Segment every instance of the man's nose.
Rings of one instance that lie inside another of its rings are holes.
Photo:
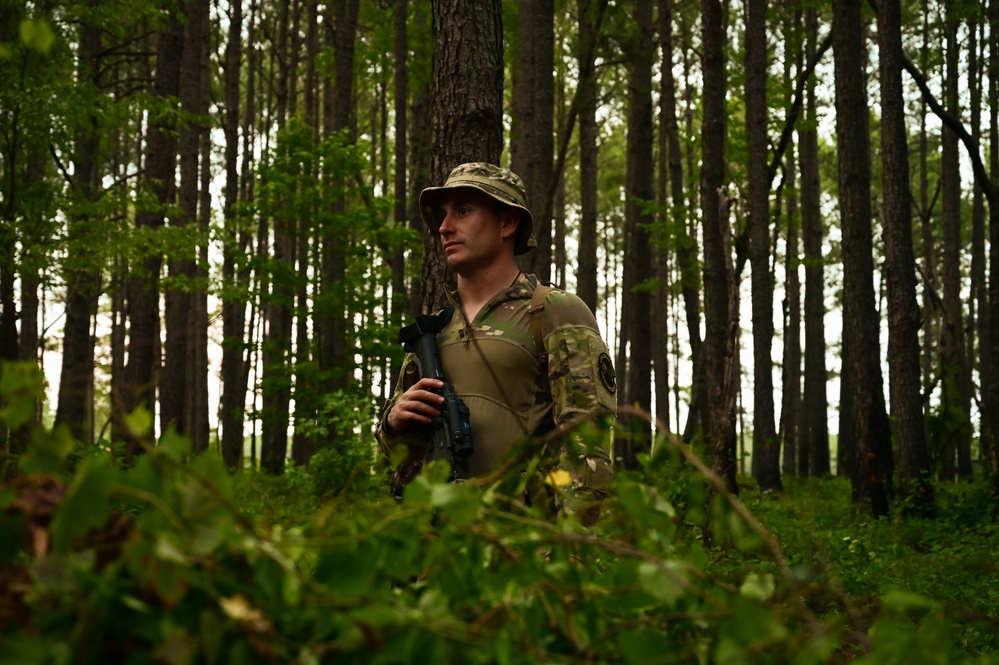
[[[441,223],[439,230],[441,234],[453,232],[454,228],[452,222],[452,216],[446,211],[441,211],[442,216]]]

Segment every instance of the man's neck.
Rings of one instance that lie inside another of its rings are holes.
[[[496,294],[510,287],[520,275],[520,271],[512,260],[508,263],[503,262],[468,275],[457,275],[457,288],[459,300],[467,321],[471,322],[484,305],[490,301]]]

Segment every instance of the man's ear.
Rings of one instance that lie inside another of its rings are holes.
[[[503,210],[501,221],[501,237],[508,238],[515,235],[519,226],[522,216],[522,212],[515,208],[511,207]]]

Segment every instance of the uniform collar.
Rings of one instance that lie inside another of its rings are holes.
[[[501,304],[513,300],[530,299],[534,289],[538,283],[537,277],[531,273],[524,273],[523,277],[515,284],[499,291],[484,305],[476,317],[480,318]],[[449,301],[464,322],[464,314],[461,308],[457,288],[446,293]]]

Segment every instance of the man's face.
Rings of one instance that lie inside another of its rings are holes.
[[[492,198],[475,189],[456,189],[442,196],[438,213],[441,219],[440,236],[448,268],[460,275],[465,275],[490,265],[502,256],[505,251],[512,251],[511,247],[504,247],[504,243],[515,234],[519,216],[515,210],[497,210],[497,204]]]

